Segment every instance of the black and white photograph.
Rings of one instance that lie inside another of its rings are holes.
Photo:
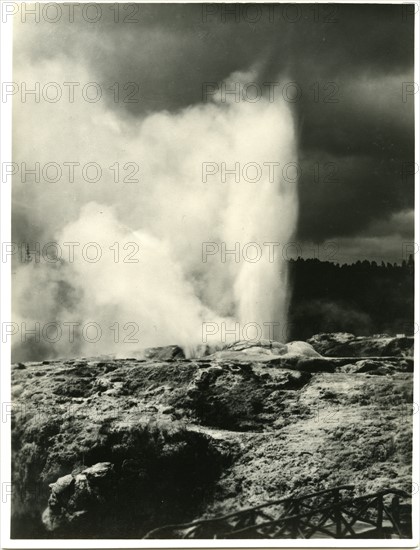
[[[417,66],[419,2],[326,3],[18,2],[5,0],[1,5],[2,45],[1,214],[2,548],[296,547],[417,547],[419,502],[418,284],[419,238],[417,225],[419,71]]]

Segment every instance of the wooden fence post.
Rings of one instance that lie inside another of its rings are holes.
[[[340,500],[340,494],[338,489],[337,488],[334,492],[334,514],[336,525],[336,537],[341,539],[342,535],[342,523],[341,519]]]
[[[398,528],[399,530],[400,528],[400,512],[399,497],[398,495],[394,495],[391,502],[391,514]]]
[[[382,535],[383,533],[383,496],[382,494],[377,497],[377,526],[378,534]]]
[[[298,526],[299,520],[300,519],[296,518],[292,520],[291,532],[292,530],[292,538],[297,538],[298,534]],[[292,510],[292,514],[294,515],[298,515],[299,513],[299,505],[298,501],[294,503]]]

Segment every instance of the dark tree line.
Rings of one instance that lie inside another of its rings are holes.
[[[412,254],[407,261],[397,264],[360,261],[350,265],[341,265],[315,259],[305,259],[290,260],[290,276],[292,291],[289,315],[289,339],[305,339],[319,332],[335,332],[340,331],[351,332],[357,335],[367,335],[387,333],[391,335],[402,333],[413,334],[414,326],[414,260]]]

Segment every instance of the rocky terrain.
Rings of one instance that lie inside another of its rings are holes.
[[[411,492],[411,471],[413,338],[359,337],[344,333],[314,335],[308,342],[293,342],[286,345],[273,341],[239,342],[197,358],[186,359],[178,345],[146,350],[141,359],[88,358],[19,363],[12,366],[12,442],[13,464],[12,533],[13,537],[140,538],[149,530],[166,523],[183,522],[230,511],[294,493],[303,493],[347,483],[355,484],[358,495],[383,488],[398,488]]]

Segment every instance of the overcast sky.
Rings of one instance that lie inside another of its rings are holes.
[[[299,135],[299,160],[302,172],[299,184],[299,216],[297,239],[302,243],[304,255],[310,255],[311,243],[323,244],[333,241],[339,249],[333,258],[342,262],[366,258],[400,261],[402,242],[413,240],[414,181],[411,175],[402,176],[402,170],[413,172],[408,163],[414,162],[413,95],[403,96],[404,83],[413,82],[413,55],[414,41],[413,18],[403,5],[308,5],[249,8],[233,14],[223,13],[223,6],[182,4],[140,4],[130,23],[122,21],[131,14],[121,5],[118,23],[114,22],[115,12],[103,3],[101,20],[91,24],[76,15],[75,22],[67,23],[65,17],[58,23],[24,24],[24,32],[32,36],[29,49],[15,42],[15,67],[22,59],[36,66],[55,61],[63,63],[83,62],[91,79],[110,87],[114,83],[139,82],[139,101],[135,103],[114,102],[112,92],[107,95],[107,108],[128,121],[141,118],[152,112],[165,110],[172,112],[203,102],[203,82],[221,82],[235,71],[257,70],[255,79],[267,92],[266,82],[275,82],[274,101],[284,101],[282,91],[289,81],[296,82],[287,93],[299,89],[301,96],[290,104],[295,111]],[[28,223],[23,214],[16,213],[15,222],[24,226]]]

